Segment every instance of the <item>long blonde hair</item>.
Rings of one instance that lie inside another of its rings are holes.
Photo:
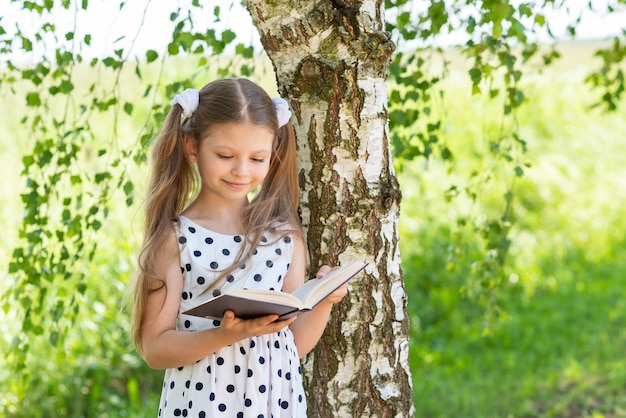
[[[243,218],[243,233],[248,240],[232,266],[239,265],[238,261],[250,256],[249,251],[260,243],[262,232],[280,225],[288,225],[289,229],[284,232],[301,236],[298,213],[299,193],[295,136],[291,122],[279,128],[274,104],[269,96],[261,87],[248,79],[218,79],[200,89],[198,108],[191,117],[185,117],[181,123],[182,109],[179,105],[174,105],[169,112],[162,128],[153,145],[151,175],[145,203],[144,240],[138,259],[139,271],[132,290],[133,310],[131,328],[131,338],[138,350],[142,352],[141,329],[149,294],[166,286],[155,267],[155,263],[159,249],[168,235],[172,232],[178,217],[194,196],[199,180],[194,169],[187,159],[183,148],[183,136],[191,136],[199,143],[213,125],[224,123],[250,123],[271,129],[275,134],[274,146],[268,173],[260,189],[245,210]]]

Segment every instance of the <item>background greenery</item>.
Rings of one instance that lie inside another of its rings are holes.
[[[563,49],[565,56],[560,64],[541,71],[529,67],[523,81],[527,102],[515,113],[515,122],[528,146],[524,158],[531,163],[523,176],[514,178],[515,201],[507,282],[497,288],[498,295],[478,289],[476,261],[486,257],[472,221],[477,214],[501,211],[503,192],[497,181],[484,183],[479,201],[450,196],[450,188],[471,181],[475,172],[499,173],[484,163],[500,123],[495,106],[480,95],[472,95],[464,60],[458,58],[440,87],[445,92],[437,110],[444,117],[440,137],[455,155],[451,161],[415,160],[403,163],[399,176],[404,197],[400,224],[403,265],[411,318],[411,360],[417,417],[626,417],[626,363],[624,359],[626,303],[623,281],[626,270],[626,173],[622,160],[626,154],[626,108],[613,115],[589,108],[594,99],[583,81],[592,58],[590,45],[580,43]],[[111,198],[119,200],[101,233],[99,249],[92,262],[84,265],[86,290],[77,296],[90,308],[69,332],[61,350],[51,350],[47,335],[28,343],[33,356],[18,378],[0,361],[0,415],[14,417],[153,416],[157,406],[162,374],[148,369],[127,342],[128,314],[120,308],[133,269],[139,240],[140,199],[128,208],[124,203],[125,193],[118,191]],[[0,127],[0,151],[7,176],[0,187],[3,202],[0,226],[5,233],[0,246],[0,268],[6,272],[22,212],[19,194],[24,186],[18,179],[26,134],[19,122],[24,105],[0,101],[4,122]],[[7,353],[14,342],[11,304],[4,303],[0,325],[0,350]],[[131,144],[138,127],[120,128]],[[0,292],[11,286],[10,280],[2,280]],[[91,120],[105,129],[107,121]],[[486,302],[475,294],[494,298]],[[73,284],[62,291],[72,293]]]
[[[405,168],[400,177],[404,196],[401,222],[404,272],[412,318],[411,361],[418,416],[437,417],[626,417],[626,363],[624,359],[626,307],[624,281],[626,277],[626,169],[622,161],[626,155],[626,111],[607,116],[589,107],[593,100],[583,81],[587,65],[593,60],[586,44],[565,45],[563,62],[556,67],[528,77],[524,87],[528,101],[517,115],[521,134],[528,142],[527,159],[533,164],[515,186],[516,199],[510,263],[513,268],[500,296],[501,313],[486,317],[483,308],[467,298],[466,284],[479,246],[471,228],[458,227],[455,222],[459,215],[475,209],[461,202],[446,203],[442,197],[451,181],[444,164],[433,162],[426,168],[415,164]],[[460,81],[447,83],[446,139],[469,170],[481,167],[485,152],[484,126],[494,122],[479,97],[469,95],[467,86]]]

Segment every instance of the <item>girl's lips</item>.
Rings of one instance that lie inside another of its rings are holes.
[[[234,182],[224,181],[225,184],[232,188],[239,189],[243,189],[247,187],[248,185],[248,183],[240,183]]]

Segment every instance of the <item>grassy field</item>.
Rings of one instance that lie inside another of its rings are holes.
[[[404,197],[400,222],[403,263],[411,320],[411,362],[417,418],[626,417],[626,287],[626,166],[626,104],[618,113],[608,115],[589,108],[594,98],[582,81],[589,68],[591,44],[566,45],[563,62],[552,68],[524,75],[523,84],[528,102],[516,115],[522,137],[528,142],[528,152],[522,157],[532,164],[515,184],[515,205],[508,279],[501,287],[498,313],[487,318],[485,307],[463,291],[469,282],[478,244],[471,228],[459,228],[457,218],[476,215],[476,208],[459,199],[447,202],[444,195],[449,186],[467,179],[471,170],[483,170],[490,132],[497,127],[492,106],[479,96],[471,96],[469,84],[459,60],[445,84],[443,137],[455,154],[455,171],[451,174],[448,165],[436,161],[407,163],[399,176]],[[80,417],[88,411],[98,416],[140,416],[140,411],[157,402],[161,373],[149,371],[130,349],[111,349],[125,346],[128,320],[118,309],[126,281],[132,274],[139,232],[126,224],[136,218],[138,208],[120,205],[107,222],[107,235],[88,276],[109,279],[92,282],[86,297],[92,298],[92,317],[84,320],[69,341],[62,368],[42,355],[28,372],[39,374],[23,403],[16,408],[11,376],[0,370],[0,413],[12,410],[12,416],[41,416],[42,411],[58,411],[59,416]],[[27,136],[19,122],[23,108],[3,101],[0,106],[6,121],[1,127],[0,154],[11,179],[17,179],[21,168],[20,155],[26,150]],[[0,267],[5,273],[21,216],[19,195],[22,181],[2,181],[0,195],[3,201],[0,225],[5,232],[0,248]],[[496,182],[483,190],[483,210],[497,209],[503,200]],[[6,350],[11,342],[9,314],[1,326],[0,350]],[[33,349],[44,353],[48,346],[33,344]]]

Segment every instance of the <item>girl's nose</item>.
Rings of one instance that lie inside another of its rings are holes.
[[[243,160],[239,161],[237,161],[232,170],[233,174],[239,177],[241,177],[245,176],[249,174],[249,169],[247,161]]]

